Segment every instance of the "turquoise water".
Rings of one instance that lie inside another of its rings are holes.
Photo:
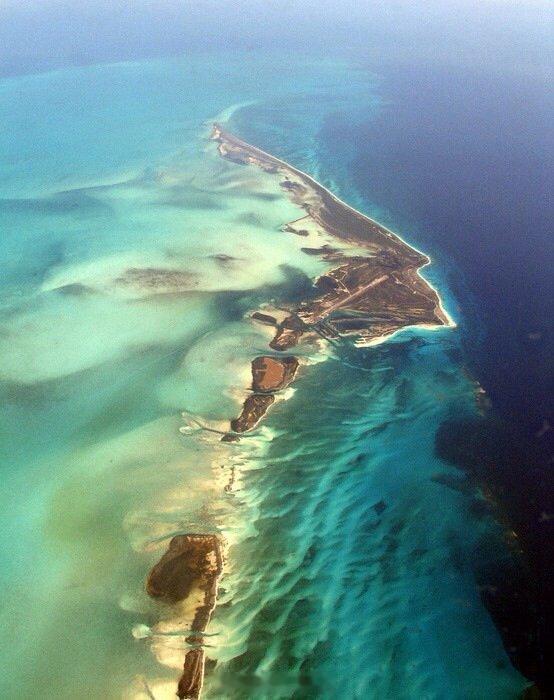
[[[278,230],[299,212],[279,191],[275,177],[222,161],[206,139],[211,118],[228,119],[235,130],[314,174],[348,201],[372,214],[376,210],[351,187],[340,159],[318,151],[314,137],[327,115],[340,109],[370,114],[381,106],[374,77],[340,63],[311,59],[283,61],[251,52],[246,56],[200,55],[190,58],[93,66],[4,79],[0,84],[1,212],[0,392],[2,403],[2,478],[0,518],[2,625],[0,693],[5,698],[73,698],[84,692],[95,698],[145,698],[144,678],[156,698],[172,697],[185,644],[179,636],[164,644],[132,636],[138,624],[155,628],[165,611],[146,597],[143,578],[176,531],[221,531],[229,542],[228,561],[208,655],[219,662],[206,678],[206,698],[374,698],[516,697],[523,681],[512,669],[476,591],[472,568],[502,544],[493,521],[476,507],[481,499],[438,484],[436,474],[457,475],[433,455],[434,431],[447,416],[473,413],[475,387],[460,364],[455,331],[409,332],[374,350],[362,351],[346,346],[330,356],[315,348],[289,399],[276,405],[260,433],[236,446],[219,444],[207,435],[181,436],[181,411],[190,411],[219,428],[236,412],[248,381],[250,358],[267,350],[267,334],[242,318],[248,309],[298,296],[322,264],[299,251],[303,241]],[[457,314],[437,267],[427,273]],[[236,478],[232,492],[223,491],[234,467]]]

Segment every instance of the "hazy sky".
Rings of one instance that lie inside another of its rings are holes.
[[[425,1],[387,0],[383,2],[363,0],[97,0],[90,2],[62,0],[0,0],[0,61],[2,74],[40,69],[63,64],[125,59],[184,52],[190,46],[211,48],[218,45],[230,45],[246,49],[285,45],[296,50],[316,50],[323,53],[367,49],[368,54],[386,59],[388,52],[405,52],[407,57],[416,52],[419,56],[440,57],[444,46],[451,57],[453,46],[459,49],[460,59],[466,61],[498,60],[500,54],[509,64],[547,63],[552,55],[554,15],[554,2],[539,0],[455,0]]]

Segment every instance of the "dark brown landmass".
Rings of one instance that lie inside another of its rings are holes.
[[[280,351],[284,351],[296,345],[304,333],[308,330],[303,321],[294,313],[285,318],[277,327],[277,331],[274,337],[269,344],[270,348]]]
[[[286,388],[293,380],[298,368],[299,362],[297,358],[292,356],[277,358],[269,356],[258,356],[252,363],[252,372],[253,380],[252,387],[255,392],[271,392],[280,390]]]
[[[258,356],[251,362],[252,380],[252,393],[244,401],[242,410],[239,416],[231,421],[230,426],[232,432],[224,436],[222,440],[227,442],[234,441],[238,438],[232,433],[244,433],[256,427],[269,408],[275,401],[275,393],[286,388],[293,381],[299,366],[299,360],[293,356],[276,357],[272,356]]]
[[[333,340],[352,335],[360,345],[374,344],[401,329],[410,326],[438,327],[453,324],[442,307],[438,293],[419,274],[420,268],[430,262],[429,258],[413,248],[383,226],[350,207],[305,173],[224,131],[215,123],[212,134],[221,156],[238,164],[254,165],[269,173],[278,174],[283,178],[280,184],[291,200],[307,212],[304,216],[283,226],[284,231],[307,237],[314,231],[336,240],[336,247],[325,243],[317,247],[305,247],[301,249],[305,254],[318,257],[330,264],[330,269],[314,281],[316,296],[288,310],[286,317],[278,323],[274,317],[257,311],[252,314],[253,319],[277,329],[269,345],[274,351],[283,352],[295,347],[304,335],[310,334]],[[285,387],[294,378],[297,363],[289,377],[286,370],[293,367],[292,357],[286,357],[280,367],[276,358],[256,358],[252,364],[254,393],[247,397],[239,417],[230,422],[233,433],[243,433],[256,426],[274,400],[268,393]],[[285,384],[280,384],[280,378],[287,376]],[[274,376],[277,385],[270,384]]]
[[[259,312],[254,312],[251,317],[255,320],[266,325],[277,326],[277,320],[273,316]]]
[[[265,414],[270,406],[274,403],[275,399],[274,394],[259,393],[255,393],[248,396],[244,402],[242,411],[238,417],[232,420],[230,426],[232,431],[236,433],[244,433],[254,428]]]
[[[327,244],[325,244],[320,247],[311,248],[309,247],[305,247],[301,248],[301,251],[309,255],[314,255],[323,257],[328,260],[332,260],[335,253],[340,256],[338,249],[332,247]]]
[[[370,344],[405,327],[414,325],[443,326],[452,323],[443,309],[436,291],[418,274],[420,268],[429,263],[429,258],[407,244],[383,226],[350,207],[305,173],[224,131],[219,125],[214,125],[212,137],[218,144],[219,154],[235,163],[255,165],[265,171],[282,175],[281,186],[292,200],[306,211],[306,216],[285,226],[284,230],[307,236],[315,224],[318,230],[341,243],[365,249],[364,256],[343,254],[327,244],[318,249],[306,248],[305,253],[340,263],[315,282],[320,295],[291,309],[291,318],[282,324],[271,345],[274,349],[285,350],[295,345],[304,333],[323,323],[331,334],[338,336],[355,335],[359,344]]]
[[[182,674],[178,682],[177,692],[177,696],[182,699],[197,699],[200,695],[203,683],[205,660],[205,655],[204,650],[200,648],[188,650],[186,655]]]
[[[203,590],[209,591],[221,573],[222,567],[222,560],[219,541],[217,535],[203,534],[188,534],[173,537],[167,551],[151,571],[148,577],[146,586],[148,594],[155,598],[160,598],[170,603],[177,603],[187,598],[194,586],[199,584]]]
[[[197,607],[191,626],[191,634],[186,638],[187,643],[194,646],[186,653],[182,675],[178,684],[177,697],[195,700],[199,698],[203,682],[205,659],[204,649],[200,646],[203,642],[203,633],[206,629],[216,604],[218,582],[223,570],[223,560],[219,537],[211,534],[188,534],[174,537],[171,541],[168,549],[157,564],[152,568],[146,583],[147,592],[152,597],[174,605],[185,600],[195,591],[200,591],[203,595],[202,603]]]

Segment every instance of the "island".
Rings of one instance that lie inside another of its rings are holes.
[[[239,435],[256,427],[275,400],[274,394],[290,384],[298,367],[298,359],[290,356],[279,360],[278,354],[288,352],[306,336],[318,336],[333,342],[351,335],[357,346],[376,345],[400,330],[413,326],[436,328],[455,325],[444,309],[437,291],[419,272],[431,259],[411,246],[387,228],[346,204],[306,173],[225,131],[220,124],[214,124],[211,136],[221,156],[237,164],[252,165],[281,178],[280,185],[292,201],[304,211],[305,215],[282,226],[285,232],[314,239],[321,244],[302,248],[304,254],[316,256],[328,263],[329,269],[314,281],[315,295],[291,308],[280,321],[272,315],[258,310],[250,315],[253,320],[276,328],[268,347],[278,355],[273,358],[255,358],[252,364],[253,381],[252,392],[244,401],[241,414],[230,422],[230,430],[223,440],[234,441]],[[292,360],[297,360],[293,371],[287,373],[284,367],[293,368]]]
[[[223,559],[220,540],[216,534],[187,534],[173,537],[166,552],[150,572],[146,584],[146,590],[151,597],[161,600],[169,605],[175,606],[191,599],[199,601],[190,625],[190,633],[185,640],[190,647],[185,656],[182,674],[178,683],[177,696],[182,699],[196,700],[200,695],[204,678],[205,656],[203,646],[203,636],[216,604],[218,584],[223,570]]]

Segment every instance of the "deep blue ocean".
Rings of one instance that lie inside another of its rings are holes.
[[[210,632],[205,698],[491,699],[517,698],[531,679],[548,686],[552,635],[548,624],[552,558],[552,305],[552,94],[547,80],[552,41],[548,7],[539,2],[519,11],[508,3],[431,5],[421,14],[405,2],[387,8],[281,3],[263,10],[254,2],[183,7],[169,1],[158,8],[46,3],[43,8],[3,8],[0,92],[0,321],[2,624],[0,695],[6,698],[171,698],[186,646],[182,620],[146,597],[143,578],[176,532],[217,531],[228,541],[227,564]],[[411,329],[374,348],[305,349],[307,363],[288,395],[271,410],[261,431],[238,446],[223,446],[206,436],[181,436],[181,411],[191,412],[220,429],[236,413],[248,381],[250,359],[267,350],[267,337],[244,316],[259,304],[293,301],[322,269],[281,226],[299,215],[271,176],[221,160],[207,138],[212,119],[223,121],[231,131],[314,176],[348,203],[381,222],[433,258],[424,275],[438,290],[458,326],[439,332]]]

